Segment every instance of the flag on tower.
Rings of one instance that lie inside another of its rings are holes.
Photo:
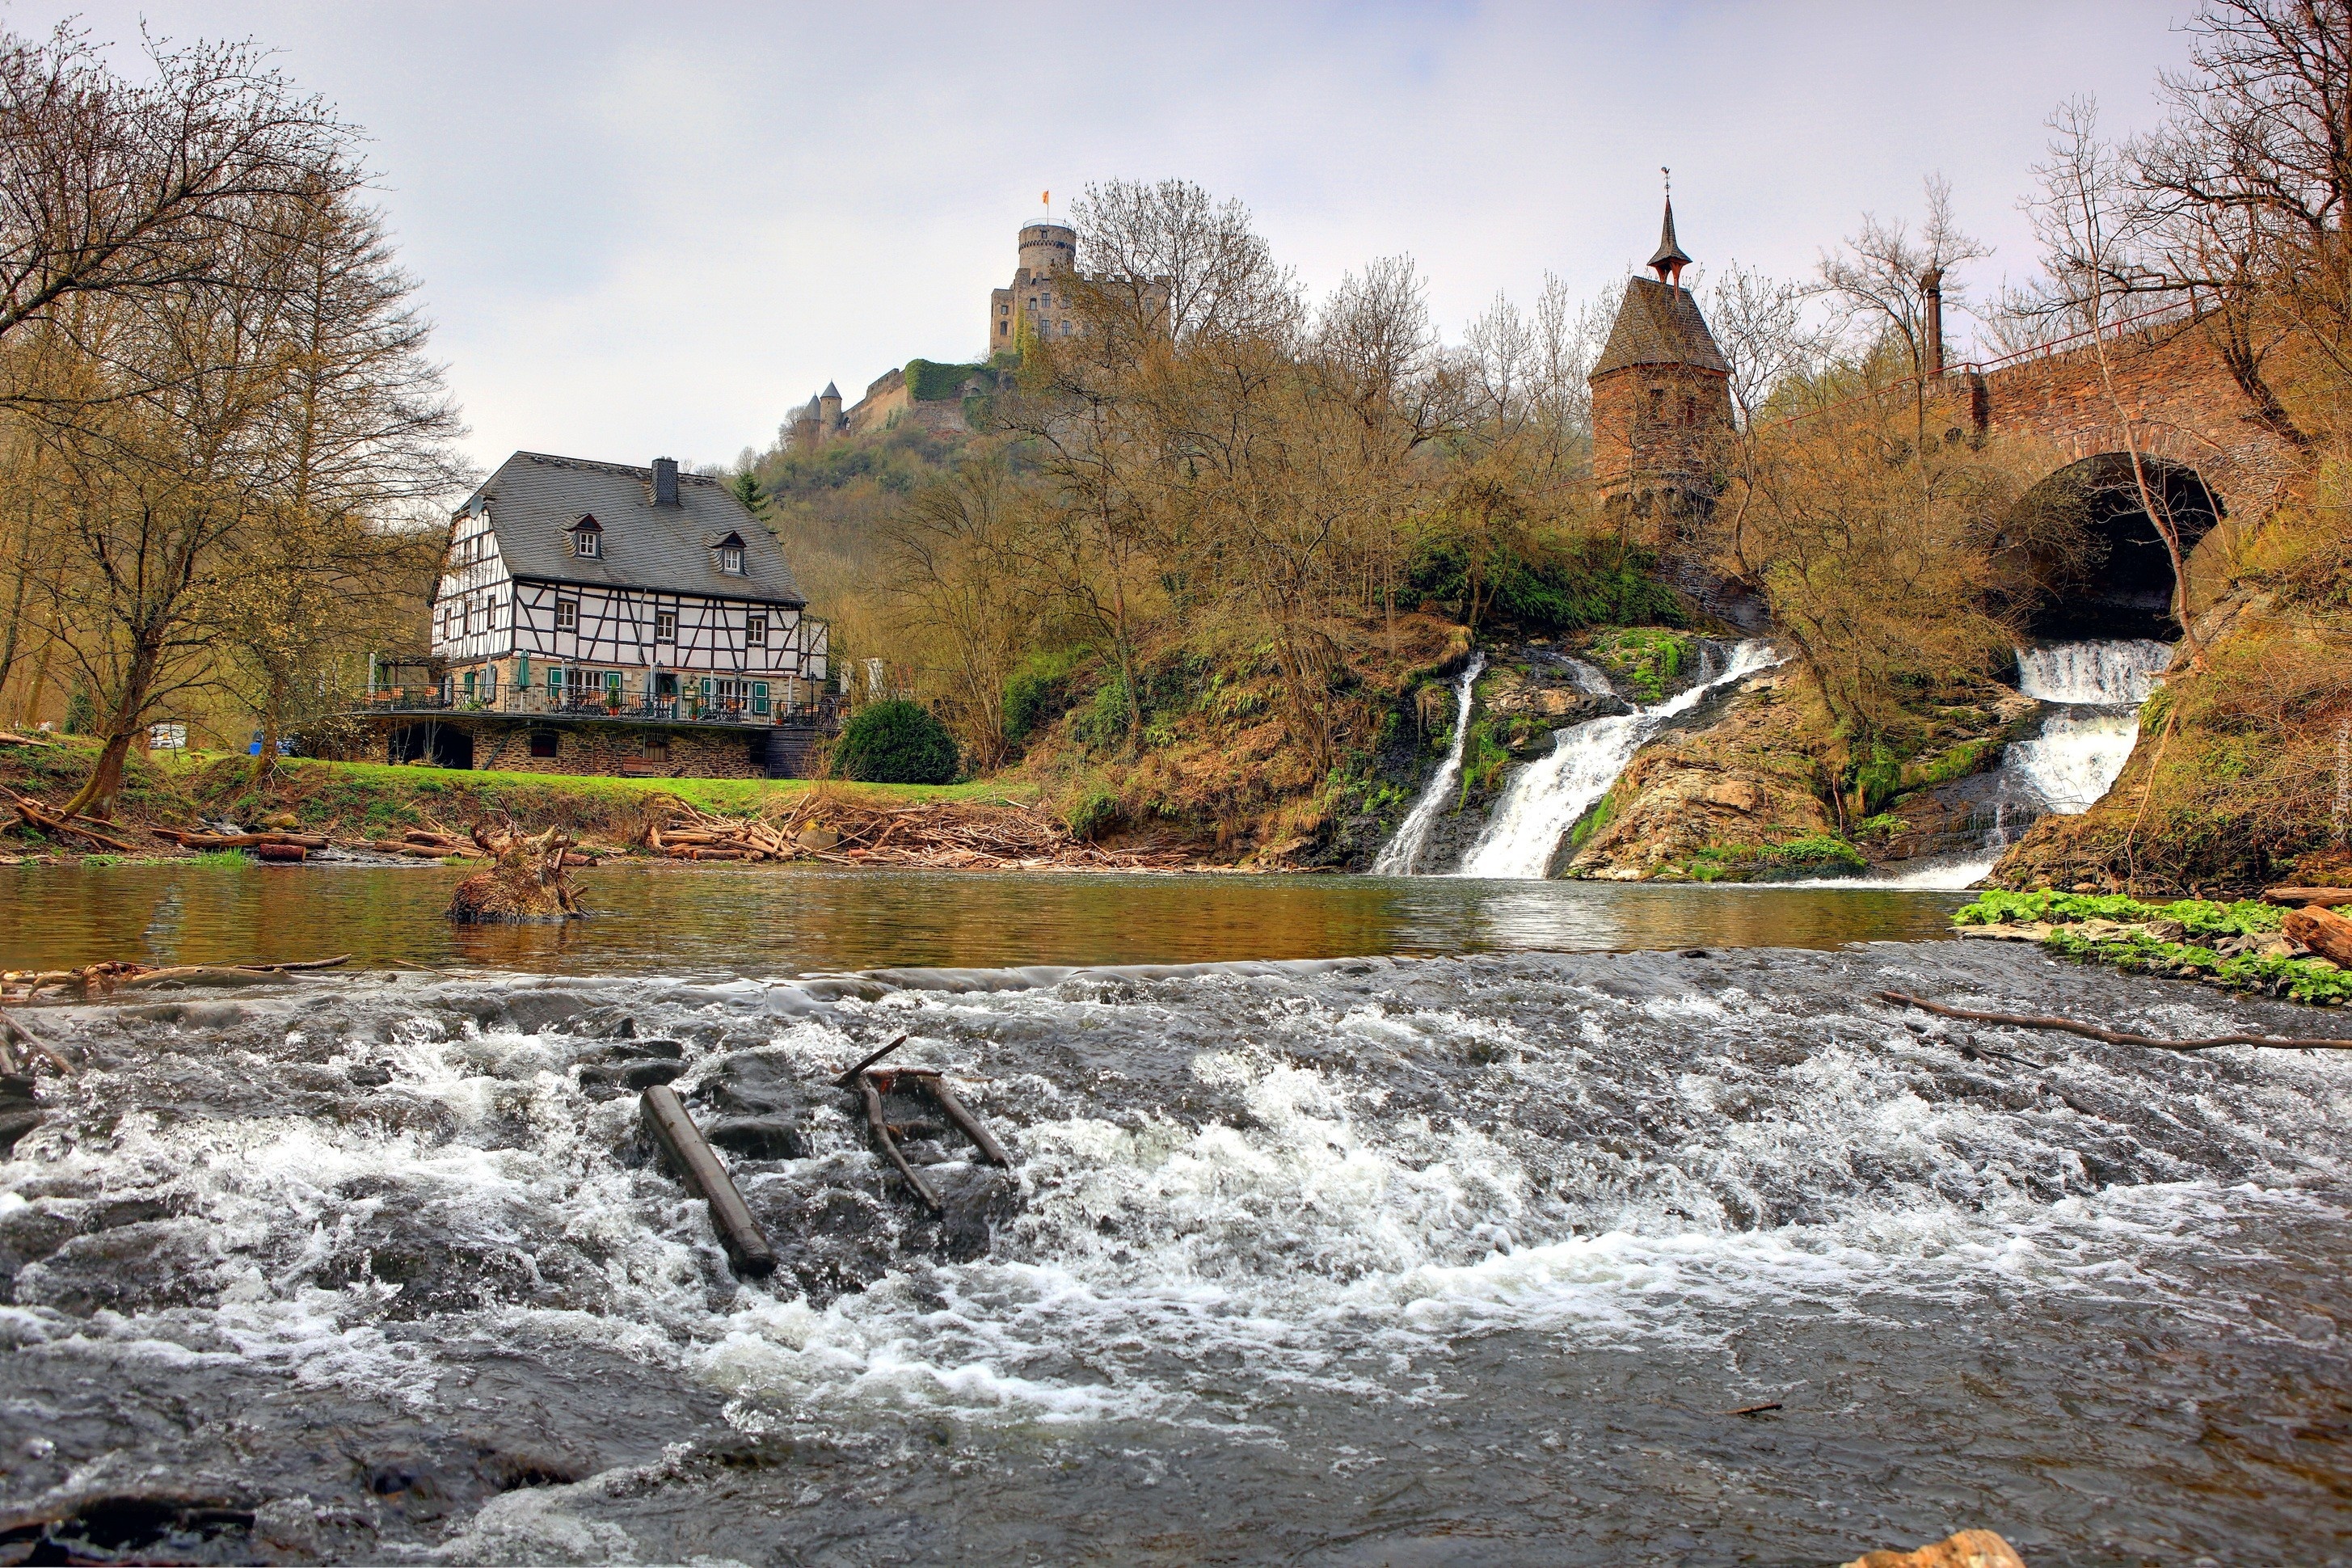
[[[1050,190],[1046,190],[1041,194],[1041,202],[1049,206],[1050,205]]]

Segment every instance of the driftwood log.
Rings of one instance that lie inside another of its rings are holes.
[[[567,872],[566,855],[573,841],[562,829],[551,827],[535,836],[525,836],[503,816],[499,825],[476,824],[470,834],[476,846],[495,861],[493,868],[467,878],[455,888],[446,917],[459,923],[520,923],[566,921],[583,914],[576,887]]]
[[[65,836],[78,837],[109,850],[137,854],[141,847],[83,824],[88,818],[78,816],[70,819],[33,798],[7,792],[21,822],[53,837]]]
[[[710,1219],[735,1272],[757,1277],[774,1271],[777,1257],[719,1158],[685,1109],[677,1095],[665,1084],[646,1088],[641,1098],[641,1119],[676,1173],[707,1204]]]
[[[2284,917],[2283,928],[2286,936],[2341,966],[2352,969],[2352,921],[2336,914],[2324,904],[2315,903],[2301,909],[2292,910]]]
[[[2057,1016],[2002,1014],[1954,1007],[1893,990],[1873,993],[1879,999],[1958,1020],[2067,1033],[2114,1044],[2191,1053],[2232,1045],[2305,1049],[2352,1049],[2352,1038],[2278,1037],[2237,1034],[2196,1039],[2172,1040],[2105,1028],[2099,1026]]]
[[[2288,906],[2302,906],[2315,904],[2332,906],[2352,904],[2352,887],[2315,886],[2282,886],[2265,889],[2262,896],[2263,901]]]

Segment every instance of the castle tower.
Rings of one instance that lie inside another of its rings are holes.
[[[1606,502],[1647,521],[1651,543],[1664,543],[1681,520],[1706,515],[1721,488],[1724,443],[1734,424],[1728,391],[1729,370],[1694,298],[1679,285],[1683,270],[1692,260],[1678,245],[1669,195],[1659,245],[1648,264],[1657,276],[1631,278],[1604,349],[1590,375],[1595,479]]]
[[[1062,277],[1075,272],[1076,234],[1073,227],[1043,222],[1023,226],[1019,232],[1016,271],[1011,287],[992,291],[987,341],[987,356],[1017,352],[1025,338],[1051,339],[1070,336],[1081,330],[1070,299],[1057,285]]]
[[[845,429],[842,395],[835,383],[829,382],[818,397],[818,417],[821,438],[829,438]]]

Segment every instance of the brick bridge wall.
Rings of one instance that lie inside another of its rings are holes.
[[[1990,435],[2034,438],[2056,447],[2068,462],[2127,448],[2116,403],[2129,420],[2140,451],[2191,467],[2231,515],[2258,516],[2274,501],[2294,465],[2294,449],[2252,416],[2252,407],[2202,329],[2175,325],[2128,331],[2105,342],[2109,375],[2103,378],[2097,353],[2090,345],[1996,366],[1979,376],[1963,372],[1947,382],[1956,401],[1966,397],[1974,424]]]

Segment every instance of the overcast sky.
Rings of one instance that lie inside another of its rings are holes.
[[[1371,257],[1411,253],[1450,339],[1500,290],[1528,300],[1552,269],[1581,294],[1608,291],[1656,242],[1660,164],[1672,164],[1681,241],[1693,257],[1801,274],[1865,212],[1916,214],[1923,173],[1947,174],[1965,225],[2000,247],[1972,283],[2033,269],[2032,240],[2018,207],[2059,99],[2095,92],[2112,130],[2147,124],[2157,69],[2182,62],[2188,0],[1809,4],[877,5],[278,4],[264,0],[158,0],[78,8],[100,39],[135,43],[141,17],[165,37],[252,38],[370,132],[383,197],[487,467],[517,447],[640,463],[660,454],[714,463],[772,440],[780,420],[830,379],[854,402],[869,381],[914,356],[960,360],[982,349],[988,290],[1009,280],[1017,227],[1096,179],[1185,177],[1248,204],[1279,255],[1318,291]],[[12,26],[41,32],[69,10],[13,1]]]

